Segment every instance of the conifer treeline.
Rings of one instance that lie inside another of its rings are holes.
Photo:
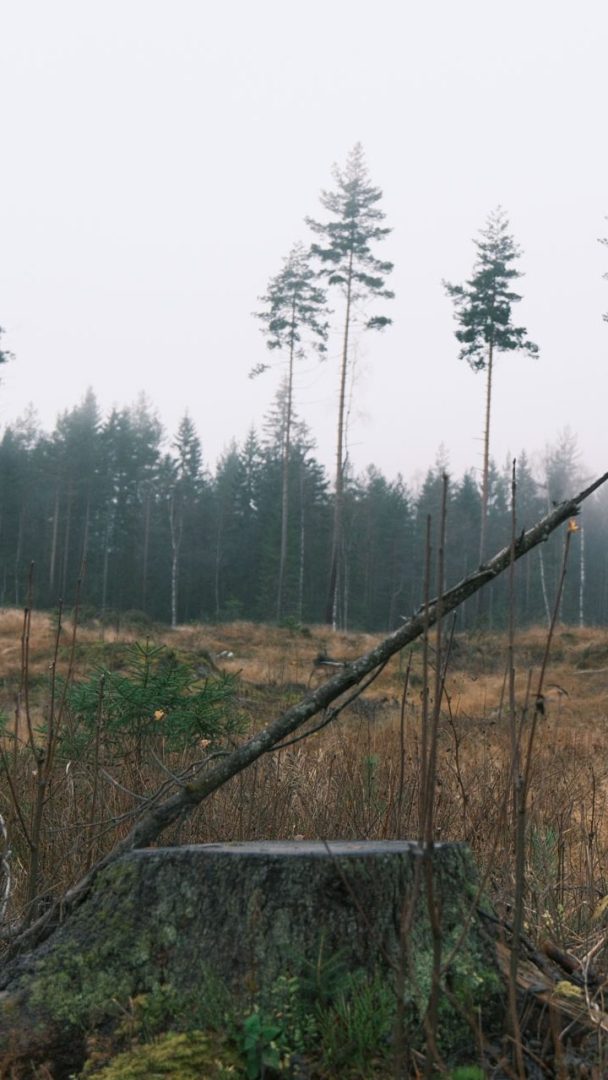
[[[276,589],[281,543],[283,409],[279,398],[262,434],[251,431],[241,446],[233,442],[212,471],[206,465],[194,424],[185,416],[172,443],[145,400],[102,417],[91,391],[80,405],[63,414],[50,434],[40,430],[31,415],[7,428],[0,444],[0,604],[21,606],[26,602],[29,567],[34,562],[34,602],[40,609],[71,602],[82,564],[86,566],[81,600],[87,612],[101,617],[137,611],[164,622],[213,621],[241,618],[271,622],[276,614]],[[389,479],[373,466],[346,483],[338,617],[339,626],[377,631],[392,629],[422,601],[426,515],[438,519],[443,466],[438,462],[416,492],[401,478]],[[303,424],[295,423],[290,446],[289,525],[283,618],[302,623],[323,622],[331,555],[332,489]],[[608,502],[600,497],[586,506],[568,574],[561,616],[565,622],[608,623]],[[553,503],[574,492],[581,478],[574,441],[567,433],[549,453],[535,476],[523,453],[518,458],[518,529],[531,526]],[[481,492],[474,472],[450,480],[446,577],[450,585],[477,567]],[[517,584],[517,613],[521,624],[546,620],[554,598],[564,538],[557,535],[520,565]],[[510,469],[492,471],[487,548],[491,552],[510,542]],[[492,589],[483,617],[497,627],[505,623],[507,585],[500,580]],[[479,612],[461,609],[458,628],[472,628]]]

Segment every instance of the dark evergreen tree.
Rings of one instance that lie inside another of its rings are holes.
[[[161,460],[160,447],[163,432],[161,424],[144,399],[140,399],[136,406],[112,411],[101,432],[102,461],[104,556],[102,572],[100,605],[102,610],[144,608],[159,618],[167,616],[167,588],[157,579],[151,604],[148,583],[151,565],[156,556],[153,545],[167,545],[166,529],[154,515],[160,510],[156,493]]]
[[[447,524],[446,579],[448,587],[465,577],[474,570],[478,560],[479,525],[480,515],[480,496],[478,487],[472,470],[467,470],[459,483],[452,485],[449,519]],[[469,629],[472,624],[470,603],[465,603],[457,610],[458,627],[463,630]]]
[[[167,457],[165,466],[168,483],[168,510],[171,550],[171,626],[176,627],[178,619],[178,587],[184,543],[188,557],[192,559],[192,543],[199,521],[200,502],[204,486],[202,463],[202,448],[192,420],[187,414],[181,420],[174,443],[175,457]]]
[[[27,526],[35,496],[32,486],[32,448],[20,435],[18,424],[5,430],[0,446],[0,594],[3,604],[14,604],[18,606],[25,602],[27,567],[34,559],[34,553],[28,550]]]
[[[370,466],[362,477],[347,489],[345,503],[345,580],[341,598],[343,622],[364,628],[384,631],[396,627],[399,617],[407,607],[407,585],[413,550],[413,521],[408,492],[401,478],[393,482],[387,480],[377,468]]]
[[[513,325],[511,314],[513,304],[521,300],[521,296],[511,290],[512,282],[522,276],[513,264],[521,253],[509,232],[509,222],[503,210],[499,207],[489,217],[479,239],[474,242],[477,249],[477,257],[472,276],[463,286],[444,282],[444,287],[454,303],[456,317],[459,327],[455,336],[461,344],[460,357],[468,362],[473,371],[486,371],[486,392],[480,538],[480,561],[484,559],[486,552],[486,528],[488,512],[490,461],[490,432],[493,368],[496,353],[520,350],[532,356],[538,355],[538,346],[528,339],[526,328]]]
[[[586,570],[583,579],[584,620],[586,625],[606,625],[608,620],[608,498],[604,489],[601,489],[587,501],[580,519],[583,528],[584,560],[583,565]]]
[[[312,244],[311,252],[320,262],[320,275],[341,292],[345,301],[339,383],[334,512],[326,622],[335,624],[340,553],[342,544],[343,509],[346,459],[345,451],[346,437],[345,426],[348,376],[352,333],[357,309],[362,302],[378,298],[390,299],[395,295],[386,288],[385,279],[394,267],[392,263],[380,260],[373,254],[372,245],[386,238],[391,230],[381,224],[386,215],[378,206],[383,193],[370,182],[361,145],[357,144],[348,156],[344,170],[334,167],[335,191],[322,191],[321,203],[330,216],[326,223],[307,218],[307,223],[320,240]],[[364,320],[366,329],[382,330],[392,321],[384,315],[375,315]]]
[[[49,490],[49,497],[52,501],[52,520],[48,566],[48,586],[51,603],[56,603],[59,596],[67,601],[78,579],[86,576],[88,589],[88,574],[96,574],[96,559],[100,556],[103,540],[98,531],[100,523],[96,512],[99,504],[101,449],[101,416],[94,393],[90,388],[80,404],[59,416],[47,450],[47,459],[52,470],[53,482]]]
[[[263,468],[263,455],[256,432],[251,429],[241,451],[234,441],[220,459],[216,472],[215,485],[215,542],[214,597],[215,617],[221,619],[252,616],[255,610],[258,591],[259,550],[261,527],[259,504],[259,489]]]
[[[283,399],[283,414],[281,445],[281,537],[276,596],[276,619],[280,620],[283,609],[288,533],[290,457],[292,426],[294,410],[294,365],[296,358],[304,356],[307,346],[321,354],[325,354],[328,329],[325,291],[319,287],[314,271],[310,267],[308,255],[301,244],[295,244],[286,260],[280,273],[270,281],[267,292],[261,299],[266,308],[255,316],[263,321],[268,349],[283,352],[287,359],[287,374]],[[269,366],[261,363],[250,373],[255,376]]]

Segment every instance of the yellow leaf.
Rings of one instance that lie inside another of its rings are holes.
[[[554,989],[554,993],[560,996],[579,999],[583,999],[583,993],[580,987],[578,987],[566,980],[562,980],[555,985]]]
[[[608,910],[608,895],[602,898],[596,906],[591,917],[594,922],[600,921],[606,914]]]

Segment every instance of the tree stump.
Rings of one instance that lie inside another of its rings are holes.
[[[503,1017],[503,988],[496,961],[495,944],[480,911],[476,867],[466,846],[438,843],[428,852],[414,842],[304,842],[293,841],[202,845],[132,851],[100,872],[89,895],[36,951],[7,966],[0,984],[0,1050],[18,1059],[54,1060],[58,1075],[68,1075],[83,1050],[74,1034],[108,1023],[119,1004],[163,986],[180,995],[201,994],[220,983],[245,1004],[262,999],[279,977],[337,962],[349,973],[382,974],[396,994],[402,991],[411,1039],[424,1044],[423,1021],[431,994],[434,941],[440,936],[442,969],[438,1016],[441,1053],[451,1056],[465,1053],[476,1044],[470,1027],[497,1032]],[[429,886],[438,918],[429,919]]]

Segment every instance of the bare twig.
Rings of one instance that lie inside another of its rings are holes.
[[[0,927],[4,922],[10,896],[12,880],[10,862],[11,852],[8,833],[3,816],[0,813]]]

